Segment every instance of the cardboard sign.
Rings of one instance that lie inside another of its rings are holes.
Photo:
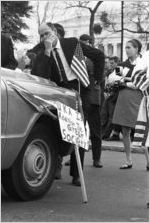
[[[83,148],[87,150],[88,148],[88,134],[86,134],[84,123],[80,113],[77,111],[69,107],[64,104],[57,102],[58,117],[59,119],[60,126],[62,137],[63,140],[76,145]]]
[[[87,122],[85,126],[81,115],[81,113],[62,103],[57,101],[46,100],[42,99],[42,101],[57,108],[58,116],[62,138],[63,140],[75,145],[76,145],[85,149],[88,150],[89,146],[89,127]],[[36,98],[39,98],[37,95]]]

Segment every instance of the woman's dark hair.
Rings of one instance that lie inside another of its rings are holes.
[[[138,48],[138,53],[140,54],[142,47],[142,45],[140,41],[136,39],[132,39],[132,40],[127,41],[131,43],[132,43],[132,44],[134,48]]]

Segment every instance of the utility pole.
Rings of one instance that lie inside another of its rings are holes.
[[[123,47],[124,33],[124,1],[121,1],[121,61],[123,61],[123,49],[124,45]]]

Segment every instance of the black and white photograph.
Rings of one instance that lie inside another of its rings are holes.
[[[128,0],[124,1],[116,0],[51,0],[9,1],[1,0],[1,222],[149,222],[149,114],[149,22],[149,1]]]

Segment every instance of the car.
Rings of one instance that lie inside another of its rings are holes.
[[[58,116],[56,106],[55,108],[54,103],[59,102],[64,104],[75,110],[76,110],[78,104],[78,110],[82,111],[81,99],[80,98],[78,92],[59,87],[55,83],[43,78],[40,78],[36,76],[22,72],[1,68],[1,179],[3,187],[7,194],[14,199],[25,201],[28,201],[38,199],[45,195],[50,188],[54,180],[58,157],[58,155],[65,156],[71,153],[72,149],[72,144],[62,140]]]

